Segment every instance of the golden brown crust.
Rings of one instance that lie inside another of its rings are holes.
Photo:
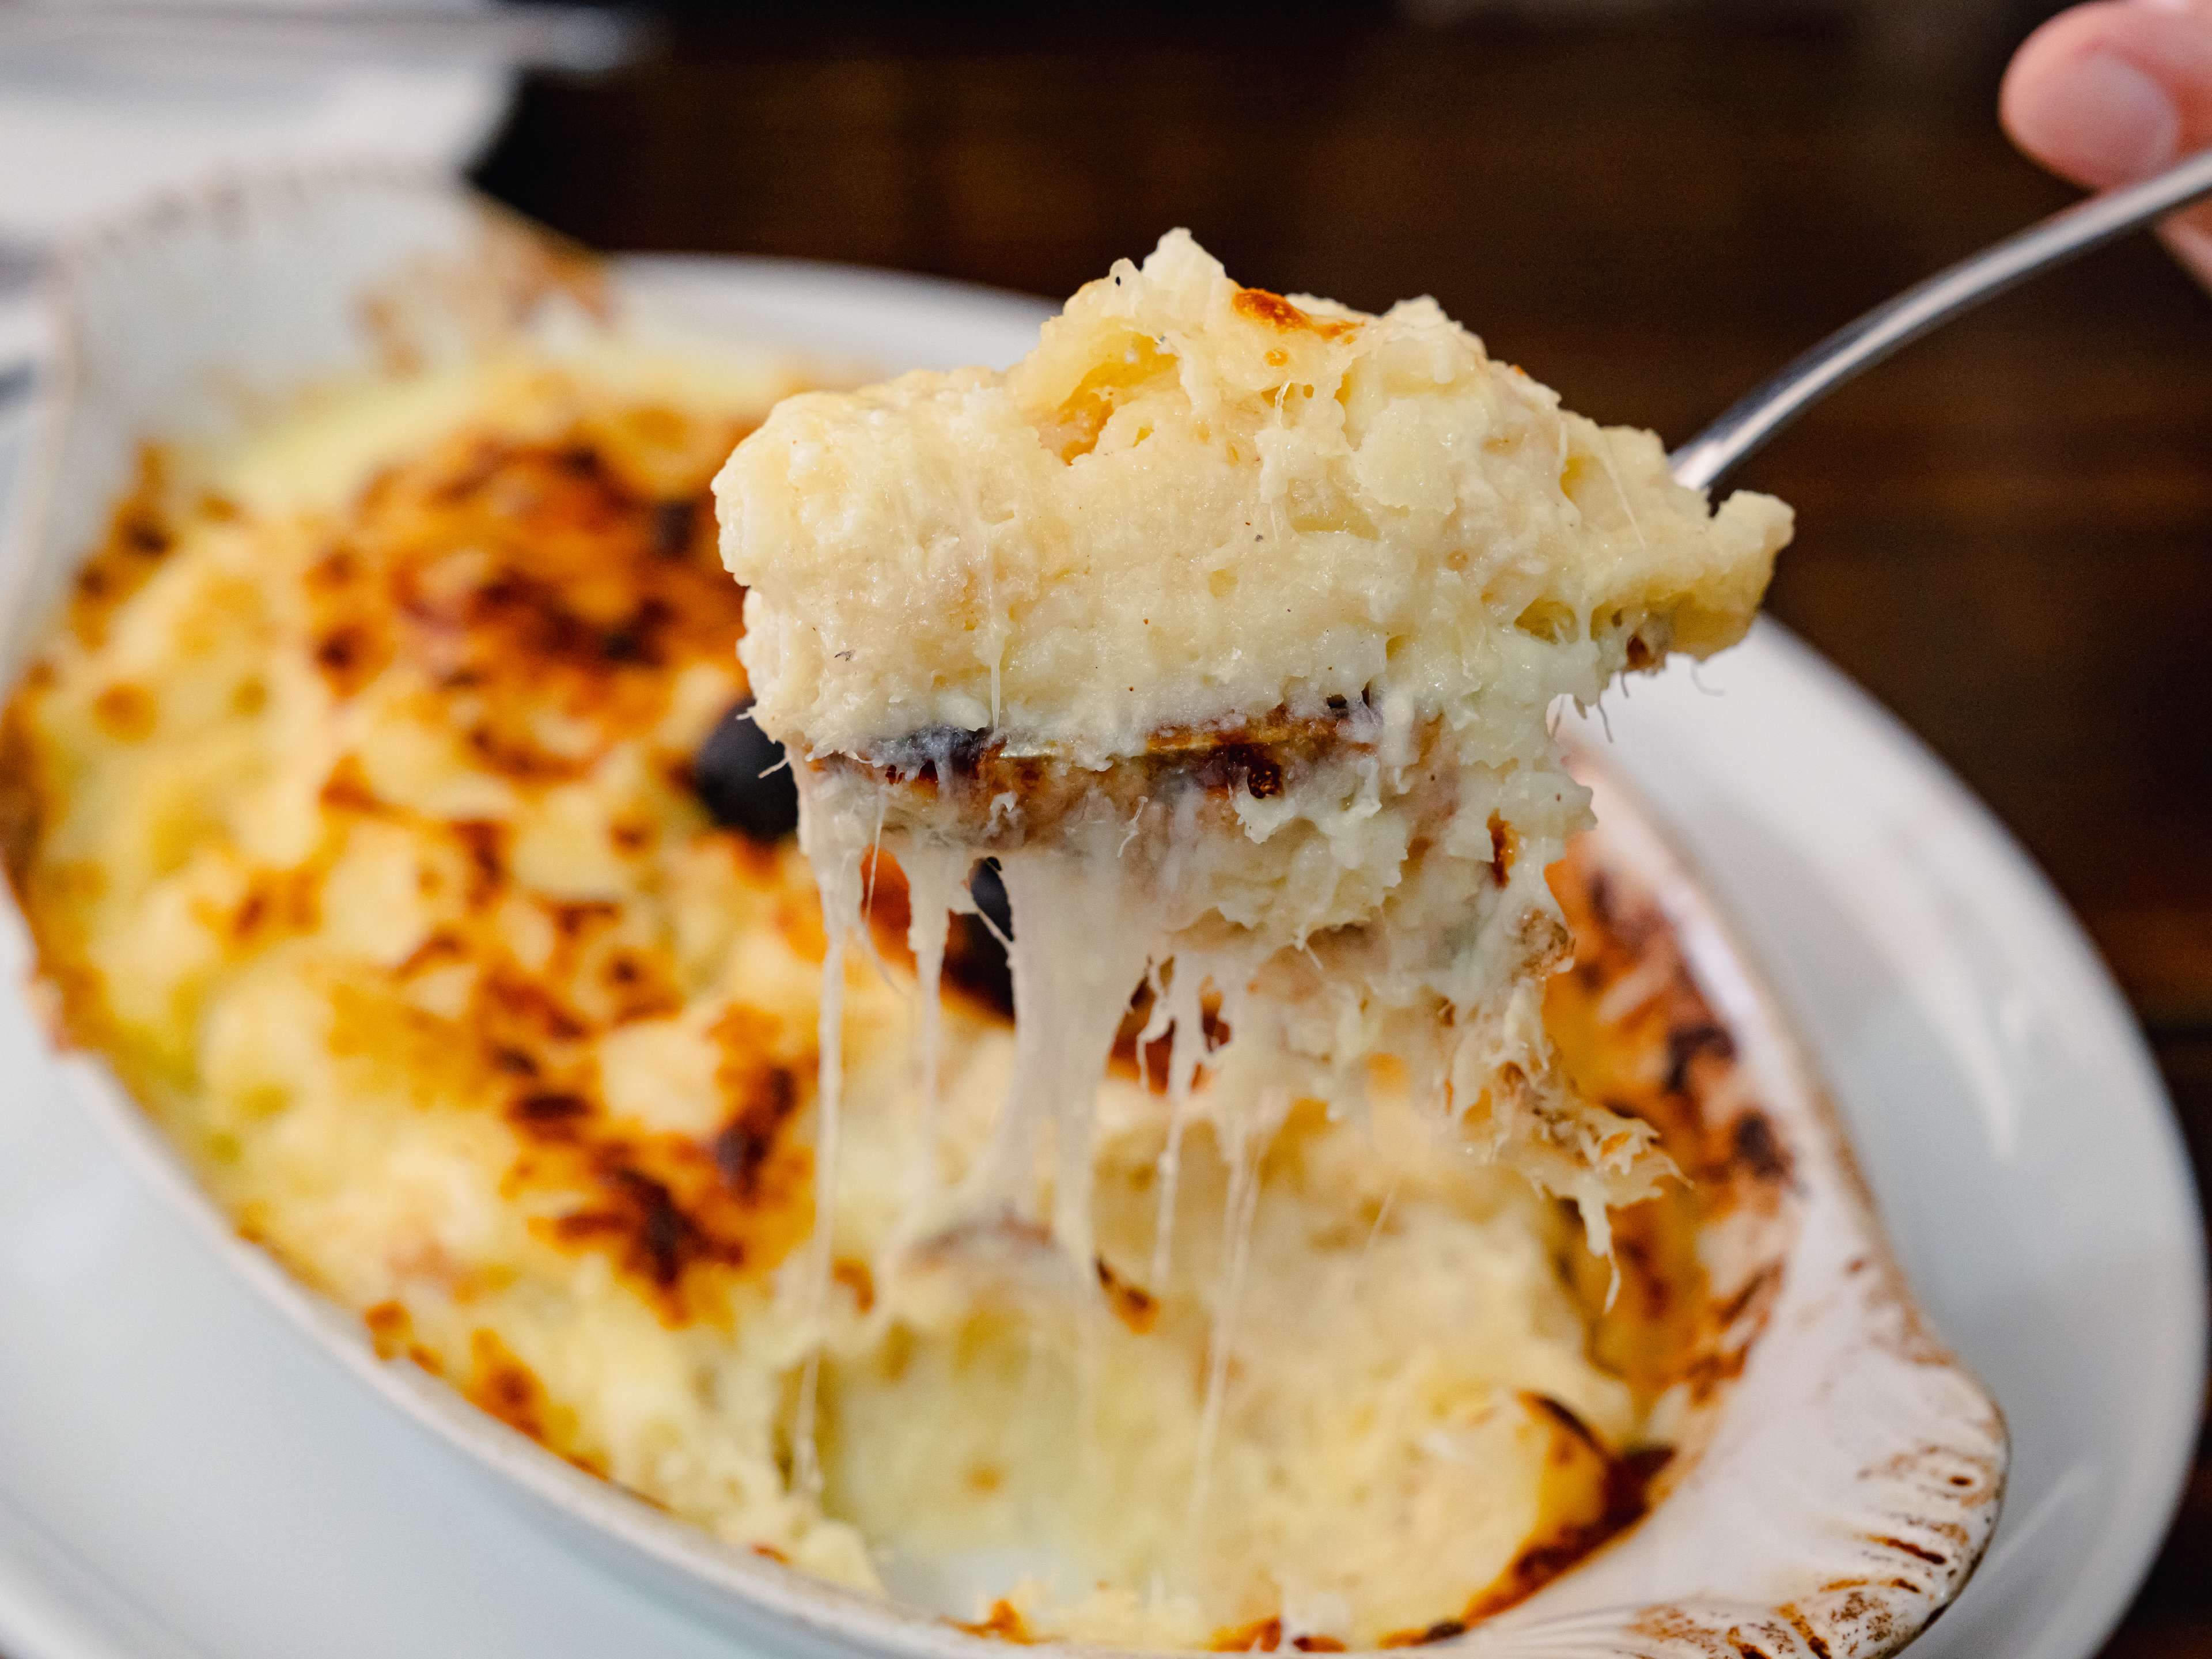
[[[664,712],[675,674],[689,663],[724,658],[742,629],[742,592],[718,569],[712,550],[712,516],[702,493],[659,495],[603,435],[581,428],[553,442],[518,441],[493,434],[455,440],[428,462],[389,471],[369,485],[348,524],[309,573],[316,664],[341,700],[357,694],[396,658],[434,669],[435,718],[452,723],[489,771],[538,787],[580,776],[615,743],[647,732]],[[538,734],[549,710],[586,724],[592,739],[550,752]]]
[[[608,1030],[674,1013],[684,1002],[674,965],[631,903],[574,902],[532,890],[514,873],[511,826],[497,818],[440,818],[380,799],[358,757],[343,755],[323,782],[321,844],[302,865],[252,870],[223,925],[229,954],[242,963],[319,926],[326,884],[356,822],[401,830],[423,851],[423,883],[451,882],[447,917],[390,975],[377,999],[357,1002],[362,1043],[420,1056],[426,1086],[503,1118],[517,1142],[507,1194],[547,1211],[532,1225],[562,1250],[604,1254],[667,1321],[682,1323],[725,1303],[714,1280],[765,1275],[811,1227],[811,1154],[790,1133],[814,1089],[812,1045],[786,1045],[780,1019],[732,1005],[714,1028],[727,1120],[705,1139],[643,1133],[609,1115],[592,1049]],[[422,721],[459,735],[483,770],[531,791],[574,779],[653,732],[687,665],[709,662],[743,688],[731,654],[744,598],[715,561],[707,473],[744,428],[647,408],[585,421],[548,441],[468,433],[372,479],[305,572],[306,658],[340,704],[366,696],[387,672],[433,671]],[[80,909],[93,873],[44,855],[72,763],[40,738],[34,718],[54,672],[33,668],[0,724],[0,845],[75,1039],[112,1048],[118,1036],[98,972],[84,960]],[[178,501],[165,459],[152,450],[75,587],[65,625],[90,650],[197,514],[237,519],[230,502]],[[688,798],[664,793],[614,836],[634,856],[658,843],[726,844]],[[118,684],[100,693],[93,712],[104,738],[122,746],[143,737],[145,689]],[[444,1021],[396,1006],[432,974],[459,967],[470,975],[467,1006]],[[517,908],[543,921],[552,946],[541,960],[522,961],[509,945]],[[586,738],[549,754],[535,735],[550,708]],[[683,489],[669,490],[667,452],[681,446],[698,457]],[[408,1349],[389,1310],[371,1324],[381,1346]],[[747,866],[750,850],[728,843],[724,856]]]
[[[1357,333],[1363,325],[1358,319],[1316,317],[1281,295],[1255,288],[1239,288],[1231,299],[1232,308],[1240,315],[1289,332],[1307,331],[1324,339],[1338,339]]]

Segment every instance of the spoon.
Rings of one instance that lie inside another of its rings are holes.
[[[1907,289],[1820,341],[1733,405],[1669,458],[1674,477],[1684,485],[1707,489],[1815,402],[1911,342],[2030,277],[2081,255],[2212,192],[2212,150],[2203,150],[2142,183],[2103,191],[2040,221]]]

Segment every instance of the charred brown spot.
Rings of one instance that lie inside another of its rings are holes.
[[[1415,1647],[1451,1640],[1465,1633],[1469,1626],[1462,1620],[1451,1619],[1439,1621],[1419,1630],[1387,1634],[1380,1639],[1378,1645],[1386,1648]]]
[[[370,786],[365,769],[357,757],[347,754],[336,763],[319,792],[321,804],[331,810],[368,814],[382,811],[383,805]]]
[[[1135,1334],[1145,1334],[1156,1326],[1161,1311],[1157,1298],[1145,1290],[1121,1278],[1102,1256],[1095,1259],[1097,1274],[1109,1306],[1117,1318]]]
[[[1519,851],[1520,839],[1517,830],[1498,812],[1494,811],[1488,817],[1487,827],[1492,846],[1491,869],[1494,882],[1502,888],[1507,882]]]
[[[445,963],[465,960],[469,953],[467,945],[450,929],[441,928],[432,931],[399,965],[398,971],[403,978],[414,976]]]
[[[1668,1037],[1667,1089],[1679,1094],[1686,1089],[1692,1063],[1701,1054],[1709,1054],[1724,1061],[1735,1058],[1735,1042],[1724,1028],[1709,1020],[1681,1025],[1669,1031]]]
[[[1781,1270],[1778,1264],[1771,1264],[1755,1274],[1724,1301],[1719,1304],[1716,1310],[1719,1323],[1724,1327],[1735,1324],[1759,1302],[1771,1297],[1779,1283]]]
[[[388,1361],[404,1355],[413,1342],[412,1320],[406,1309],[396,1301],[386,1300],[372,1305],[363,1312],[363,1322],[370,1334],[373,1347],[379,1358]]]
[[[233,914],[231,931],[234,938],[245,940],[255,933],[269,912],[269,896],[265,890],[258,888],[248,892]]]
[[[1573,1410],[1553,1396],[1532,1391],[1522,1391],[1519,1397],[1528,1406],[1549,1419],[1589,1450],[1601,1458],[1609,1456],[1602,1444],[1588,1425]]]
[[[655,1284],[665,1288],[675,1285],[690,1260],[702,1254],[705,1244],[697,1227],[677,1203],[666,1183],[627,1165],[617,1165],[607,1172],[607,1184],[629,1200],[629,1231],[638,1260]]]
[[[1360,323],[1352,319],[1316,318],[1282,295],[1265,289],[1241,288],[1232,299],[1232,308],[1243,316],[1286,331],[1309,331],[1324,338],[1335,338],[1358,331]]]
[[[507,847],[510,833],[507,825],[493,820],[455,820],[449,824],[450,831],[460,843],[471,866],[471,883],[468,897],[472,907],[483,907],[496,894],[507,878]]]
[[[787,1067],[769,1063],[753,1071],[726,1066],[723,1082],[726,1090],[735,1072],[740,1097],[734,1115],[714,1137],[710,1146],[714,1164],[731,1189],[741,1197],[750,1197],[758,1190],[763,1168],[775,1152],[785,1126],[798,1109],[800,1095],[798,1076]]]
[[[550,457],[552,465],[560,471],[580,479],[599,481],[605,476],[605,464],[597,450],[587,442],[571,441],[554,449]]]
[[[1936,1566],[1942,1567],[1948,1565],[1948,1558],[1942,1553],[1913,1542],[1891,1535],[1872,1534],[1869,1540],[1879,1546],[1897,1551]]]
[[[1708,1349],[1695,1354],[1682,1369],[1681,1375],[1692,1402],[1701,1405],[1711,1400],[1719,1389],[1740,1376],[1747,1356],[1747,1348]]]
[[[1302,1635],[1292,1638],[1291,1645],[1297,1650],[1304,1652],[1323,1652],[1340,1653],[1346,1650],[1345,1644],[1334,1638],[1313,1635]]]
[[[1266,290],[1248,288],[1240,289],[1232,298],[1232,307],[1239,314],[1285,329],[1297,329],[1305,327],[1310,320],[1306,313],[1281,295]]]
[[[133,481],[111,514],[101,543],[74,578],[69,621],[73,633],[88,643],[97,644],[104,638],[106,623],[117,608],[144,583],[176,542],[174,494],[168,457],[157,445],[141,446]]]
[[[1614,889],[1610,878],[1602,870],[1589,870],[1583,872],[1579,896],[1596,930],[1601,933],[1617,933],[1619,919],[1614,900]]]
[[[1832,1659],[1832,1649],[1827,1641],[1794,1606],[1785,1606],[1781,1612],[1809,1652],[1817,1659]]]
[[[136,513],[118,525],[117,532],[118,544],[131,553],[144,558],[157,558],[168,551],[173,541],[171,531],[150,512]]]
[[[556,928],[563,937],[573,940],[590,930],[612,923],[620,918],[623,910],[619,905],[604,901],[555,902],[547,908]]]
[[[327,552],[307,570],[304,581],[311,592],[331,592],[351,586],[362,574],[362,562],[353,551],[343,546],[337,546]]]
[[[978,1636],[1022,1644],[1032,1644],[1039,1639],[1032,1632],[1021,1613],[1009,1601],[1002,1598],[994,1601],[984,1618],[976,1621],[949,1621],[957,1628]]]
[[[510,1119],[519,1126],[532,1130],[564,1129],[590,1116],[594,1109],[591,1102],[580,1094],[558,1091],[538,1091],[520,1096],[509,1108]]]
[[[21,694],[0,715],[0,863],[3,863],[7,878],[20,902],[28,897],[31,874],[50,815],[48,789]],[[26,913],[37,926],[37,914],[26,904]]]
[[[320,871],[312,864],[286,871],[256,872],[229,919],[229,931],[234,942],[246,945],[277,929],[310,930],[319,923],[320,905]]]
[[[548,1437],[550,1398],[537,1375],[489,1328],[477,1328],[471,1336],[471,1370],[463,1390],[473,1404],[530,1437],[541,1441]]]
[[[1279,1617],[1270,1616],[1243,1626],[1227,1629],[1215,1633],[1207,1644],[1211,1650],[1221,1652],[1276,1651],[1282,1644],[1282,1624]]]
[[[1764,1181],[1785,1181],[1790,1174],[1790,1161],[1778,1141],[1769,1118],[1757,1110],[1747,1110],[1735,1119],[1732,1132],[1735,1156],[1742,1167],[1755,1177]]]
[[[578,1244],[622,1239],[631,1231],[629,1220],[620,1212],[607,1209],[583,1209],[556,1217],[550,1228],[554,1237],[562,1243]]]
[[[93,702],[93,714],[96,723],[109,736],[122,743],[136,743],[151,735],[156,724],[159,708],[151,693],[144,687],[131,682],[121,682],[104,689]]]
[[[832,1264],[832,1280],[846,1288],[853,1297],[856,1310],[862,1315],[868,1313],[874,1305],[876,1291],[872,1271],[864,1261],[842,1258]]]
[[[502,969],[495,969],[486,976],[478,1000],[483,1014],[507,1030],[520,1028],[541,1039],[556,1043],[577,1042],[591,1034],[591,1025],[543,984]]]
[[[386,654],[380,642],[365,624],[344,623],[331,629],[319,638],[313,650],[315,662],[334,694],[342,698],[356,695],[380,670]]]
[[[664,603],[648,599],[628,617],[602,635],[599,645],[600,655],[609,663],[651,668],[662,665],[661,636],[672,619]]]

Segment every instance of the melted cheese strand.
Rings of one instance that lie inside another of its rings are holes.
[[[826,936],[819,1008],[814,1223],[804,1265],[805,1321],[808,1346],[802,1367],[792,1428],[792,1485],[797,1493],[818,1502],[823,1485],[817,1436],[821,1358],[824,1343],[834,1266],[835,1211],[843,1075],[842,1037],[846,952],[848,936],[864,928],[858,847],[822,844],[836,839],[837,828],[802,813],[801,840],[819,886]]]
[[[1225,1233],[1223,1282],[1212,1322],[1206,1383],[1184,1523],[1188,1551],[1194,1558],[1200,1553],[1204,1520],[1225,1402],[1230,1358],[1249,1260],[1261,1184],[1260,1159],[1272,1133],[1255,1133],[1255,1126],[1238,1120],[1227,1129],[1230,1181],[1224,1205]]]
[[[958,898],[964,896],[969,865],[964,854],[947,853],[933,857],[924,849],[907,848],[902,863],[907,875],[909,897],[908,945],[915,959],[914,1060],[920,1084],[913,1194],[909,1206],[909,1228],[934,1204],[940,1179],[939,1133],[942,1083],[943,1018],[941,1004],[942,975],[951,918]]]
[[[1182,1143],[1188,1120],[1196,1074],[1206,1053],[1201,979],[1194,970],[1169,975],[1156,1000],[1154,1018],[1169,1036],[1168,1090],[1170,1110],[1165,1140],[1156,1166],[1158,1195],[1149,1279],[1157,1292],[1168,1284],[1178,1200]]]
[[[1003,1119],[1034,1121],[1048,1112],[1054,1127],[1055,1164],[1051,1230],[1085,1282],[1096,1272],[1091,1206],[1097,1091],[1133,989],[1147,971],[1149,933],[1132,915],[1136,896],[1118,865],[1026,849],[1001,857],[1001,870],[1015,923],[1011,954],[1017,1021],[1016,1064]],[[1011,1144],[1030,1148],[1034,1172],[1033,1128]]]

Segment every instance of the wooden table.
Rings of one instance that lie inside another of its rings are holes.
[[[792,254],[903,267],[1058,295],[1185,223],[1247,281],[1374,306],[1425,290],[1587,412],[1681,436],[1811,339],[1906,283],[2069,198],[2006,148],[1991,117],[2002,41],[1930,57],[1848,21],[1692,25],[1643,19],[1420,31],[1379,21],[1316,21],[1249,8],[1208,23],[1140,6],[1091,32],[1065,24],[951,33],[686,26],[663,59],[599,82],[533,84],[482,177],[494,191],[596,246]],[[2085,921],[2143,1018],[2185,1122],[2201,1177],[2212,1164],[2212,304],[2142,239],[2008,298],[1836,398],[1760,458],[1747,477],[1800,509],[1771,608],[1904,717],[2010,824]],[[2200,1462],[2184,1516],[2111,1653],[2212,1655],[2212,1468]]]

